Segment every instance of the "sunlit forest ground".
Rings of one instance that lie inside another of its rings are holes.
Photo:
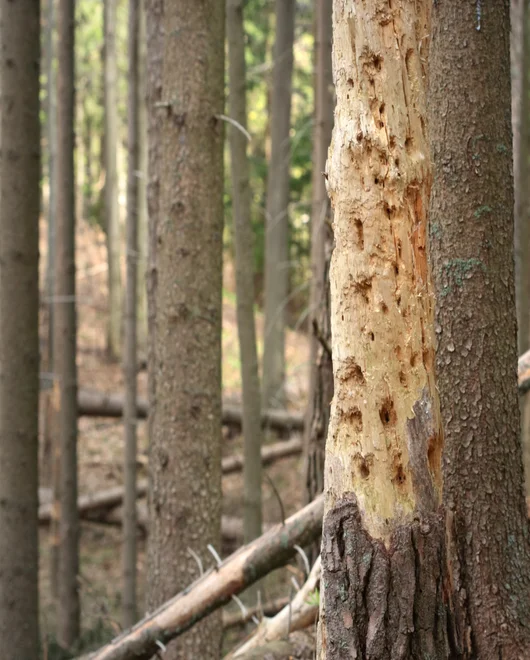
[[[123,376],[120,364],[109,362],[106,356],[107,280],[105,236],[101,229],[82,221],[78,223],[77,239],[78,357],[79,386],[106,392],[123,392]],[[81,540],[81,576],[83,648],[101,643],[120,631],[121,549],[121,529],[103,524],[83,522]],[[123,428],[120,420],[82,417],[79,421],[79,494],[98,492],[123,483]],[[223,306],[223,398],[232,402],[240,402],[240,369],[233,274],[230,264],[225,267]],[[303,411],[307,398],[308,342],[304,333],[289,331],[287,337],[287,389],[289,408],[294,411]],[[288,458],[265,469],[280,493],[286,515],[293,513],[302,505],[301,458]],[[55,628],[54,607],[50,592],[48,530],[43,528],[40,537],[40,587],[43,636],[53,639]],[[302,574],[294,565],[280,570],[268,577],[263,586],[266,599],[289,596],[293,588],[290,577],[298,575],[298,583],[304,582]],[[242,517],[242,474],[223,477],[223,514]],[[264,480],[263,490],[264,522],[277,522],[281,520],[281,506],[270,485]],[[138,578],[140,610],[143,613],[146,569],[146,539],[139,535]],[[242,451],[242,438],[223,431],[223,457]],[[141,421],[138,438],[140,458],[147,456],[147,422]],[[145,370],[140,372],[138,382],[139,396],[147,398],[147,374]],[[43,223],[41,234],[41,274],[44,275],[46,256],[45,227]],[[258,312],[257,323],[260,352],[263,345],[263,318]],[[41,352],[46,352],[45,312],[41,334]],[[234,636],[244,634],[244,630],[235,629],[225,641],[228,649]],[[139,478],[147,477],[145,460],[139,462]],[[143,346],[138,357],[144,358],[146,353]]]

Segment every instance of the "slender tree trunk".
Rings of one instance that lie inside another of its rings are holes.
[[[138,202],[137,206],[138,226],[138,291],[137,295],[138,305],[137,321],[138,343],[141,353],[146,349],[147,341],[147,292],[146,285],[148,238],[147,187],[148,167],[147,128],[146,79],[146,60],[147,56],[146,47],[145,5],[143,0],[140,0],[139,10],[138,65],[138,101]]]
[[[330,194],[334,210],[335,245],[330,273],[335,390],[326,449],[326,479],[322,553],[322,619],[319,658],[422,659],[449,658],[444,598],[444,522],[441,510],[441,460],[443,440],[434,375],[434,333],[431,285],[425,245],[431,174],[425,130],[425,62],[428,47],[424,37],[430,33],[430,1],[395,3],[390,20],[384,21],[369,3],[335,0],[333,13],[334,73],[337,95],[334,130],[328,165]]]
[[[118,143],[117,122],[117,61],[116,44],[117,0],[104,0],[105,48],[104,68],[105,74],[105,217],[107,236],[108,266],[109,322],[107,340],[107,347],[110,358],[118,358],[121,351],[122,299],[122,292],[120,262],[121,252],[120,246],[121,242],[119,216],[118,193],[117,150]]]
[[[221,482],[221,321],[223,201],[223,124],[224,60],[224,3],[219,0],[168,2],[148,0],[148,55],[150,138],[150,262],[149,303],[151,348],[149,357],[151,458],[150,463],[150,531],[148,551],[148,608],[152,609],[187,585],[199,569],[188,549],[198,554],[206,566],[209,562],[208,544],[220,548]],[[222,631],[220,618],[214,615],[196,627],[166,653],[167,659],[218,658]]]
[[[56,29],[55,6],[56,0],[48,0],[47,10],[46,35],[47,108],[46,126],[48,153],[48,178],[49,194],[47,212],[47,250],[46,273],[46,294],[48,298],[48,345],[47,366],[49,373],[53,372],[53,316],[54,306],[52,300],[54,293],[54,233],[56,209],[56,174],[57,140],[56,95],[56,48],[54,35]]]
[[[513,211],[509,57],[509,2],[466,3],[445,0],[434,5],[430,69],[429,119],[436,176],[431,197],[431,247],[436,289],[437,371],[446,440],[444,459],[444,500],[449,522],[452,600],[456,611],[456,658],[511,659],[530,657],[530,559],[519,431],[518,399],[515,376],[517,363],[513,257]]]
[[[290,127],[293,57],[295,0],[276,0],[276,38],[274,50],[274,61],[271,118],[271,155],[269,164],[267,184],[265,256],[265,326],[262,399],[263,408],[282,407],[285,403],[285,338],[286,308],[290,281],[288,220],[290,153]]]
[[[55,276],[54,369],[59,381],[60,399],[58,420],[61,461],[60,474],[60,536],[59,561],[58,640],[65,647],[70,647],[79,636],[80,626],[80,612],[78,586],[79,558],[79,525],[77,505],[77,388],[76,343],[75,268],[75,212],[74,127],[74,0],[59,0],[58,13],[57,171],[57,208],[55,246],[56,261]]]
[[[0,462],[0,646],[3,655],[23,660],[38,658],[39,640],[38,619],[38,400],[39,386],[38,297],[38,242],[40,159],[39,91],[40,21],[38,1],[13,3],[8,0],[0,2],[0,41],[2,45],[0,123]]]
[[[262,473],[261,456],[262,433],[261,424],[261,404],[254,311],[253,263],[254,259],[251,217],[251,194],[249,178],[249,165],[247,155],[247,139],[241,130],[230,126],[231,175],[232,179],[236,264],[237,311],[243,398],[243,432],[245,443],[244,484],[244,534],[246,543],[261,535],[262,519],[261,490]],[[228,39],[230,94],[230,117],[246,130],[247,124],[246,95],[246,75],[243,14],[243,0],[228,0],[227,13],[227,35]]]
[[[332,44],[332,6],[329,0],[315,0],[315,115],[313,145],[311,252],[311,268],[310,311],[309,316],[311,336],[310,345],[310,381],[305,433],[306,484],[308,502],[323,490],[325,444],[329,420],[330,405],[333,394],[333,378],[331,354],[328,349],[331,345],[329,284],[329,264],[333,242],[330,207],[324,177],[328,147],[331,141],[333,121],[333,83],[331,58]]]
[[[93,196],[94,182],[92,162],[92,116],[86,102],[83,105],[84,133],[83,138],[84,164],[84,188],[82,192],[83,206],[83,217],[86,221],[90,218],[93,206]],[[86,89],[86,100],[91,99],[93,94],[92,86],[89,82]]]
[[[128,69],[128,167],[127,190],[127,267],[126,290],[124,373],[125,387],[125,406],[124,410],[125,442],[123,532],[123,623],[126,628],[130,627],[137,621],[136,588],[136,562],[137,558],[136,539],[136,492],[137,416],[136,409],[137,387],[137,269],[138,237],[138,144],[139,140],[138,107],[138,32],[140,8],[137,0],[129,0],[128,49],[129,64]]]

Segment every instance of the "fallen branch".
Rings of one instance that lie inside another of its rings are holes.
[[[134,627],[94,653],[83,657],[92,660],[148,660],[165,644],[186,631],[203,618],[229,601],[233,595],[238,594],[273,570],[284,565],[296,554],[295,545],[305,546],[317,538],[321,531],[323,511],[323,496],[320,497],[288,519],[284,525],[279,525],[227,558],[223,563],[207,572],[185,590],[163,605],[156,611],[142,620]]]
[[[519,357],[518,364],[518,386],[520,394],[524,394],[530,390],[530,350]]]
[[[85,517],[92,511],[104,512],[113,509],[122,504],[124,493],[123,487],[119,486],[99,492],[80,496],[78,500],[78,509],[81,517]],[[268,465],[278,460],[299,454],[302,450],[302,441],[298,437],[293,439],[263,447],[261,452],[263,465]],[[41,488],[40,492],[39,523],[46,524],[50,522],[52,510],[51,495],[47,490]],[[228,475],[242,470],[244,462],[244,455],[233,455],[222,459],[222,474]],[[137,483],[137,498],[146,496],[148,489],[148,482],[145,478]]]
[[[223,614],[223,627],[225,630],[231,628],[243,625],[250,621],[254,617],[262,615],[268,617],[276,616],[289,602],[289,600],[286,596],[285,598],[279,598],[275,600],[269,601],[261,606],[255,606],[251,608],[247,608],[244,614],[237,612],[232,614],[226,613]]]
[[[124,397],[120,394],[114,393],[109,394],[96,391],[80,390],[78,394],[78,416],[120,418],[123,414]],[[269,410],[262,413],[263,425],[278,432],[284,433],[294,431],[302,431],[304,427],[304,415],[280,410]],[[222,417],[223,424],[227,426],[235,426],[240,428],[242,424],[242,415],[241,408],[232,404],[223,404]],[[138,418],[143,419],[147,418],[148,412],[148,401],[140,398],[137,401],[137,412]]]
[[[250,651],[274,641],[286,638],[291,633],[305,628],[313,624],[317,618],[319,606],[316,591],[320,581],[321,563],[319,555],[304,586],[296,594],[292,602],[288,604],[273,618],[264,618],[250,639],[234,652],[228,655],[225,660],[230,660],[241,657]]]

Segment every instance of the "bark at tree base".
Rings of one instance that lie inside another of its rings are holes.
[[[444,515],[428,513],[396,528],[388,549],[381,540],[372,538],[365,530],[355,495],[347,494],[325,515],[322,554],[322,579],[325,585],[325,630],[322,641],[321,660],[338,660],[356,658],[371,660],[439,659],[451,657],[447,624],[448,614],[444,585],[446,560]]]

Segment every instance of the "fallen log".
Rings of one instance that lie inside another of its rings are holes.
[[[246,608],[245,613],[238,612],[232,613],[223,613],[223,629],[228,629],[244,625],[253,619],[253,617],[258,617],[262,615],[266,617],[273,617],[285,607],[289,602],[289,598],[285,597],[270,601],[260,606],[255,606],[251,608]]]
[[[80,496],[78,500],[78,509],[81,517],[92,511],[107,511],[122,504],[124,493],[123,487],[118,486],[99,492]],[[295,455],[300,454],[302,450],[302,441],[298,437],[293,439],[263,447],[261,452],[263,465],[269,465],[275,461]],[[39,500],[41,504],[39,508],[39,523],[46,524],[50,522],[52,511],[51,493],[45,489],[39,489]],[[232,455],[222,459],[222,475],[232,474],[242,470],[244,462],[243,455]],[[148,481],[144,479],[137,482],[137,494],[138,498],[144,497],[148,490]]]
[[[530,350],[519,357],[518,364],[518,386],[520,394],[524,394],[530,390]]]
[[[120,394],[101,392],[81,389],[78,393],[78,416],[121,418],[123,414],[124,397]],[[304,414],[288,412],[281,410],[269,410],[262,413],[263,426],[284,434],[293,431],[302,431],[304,427]],[[240,428],[242,424],[242,413],[240,407],[227,403],[223,404],[222,417],[223,424],[227,426],[235,426]],[[148,401],[139,397],[137,401],[137,414],[140,419],[148,418]]]
[[[305,546],[315,540],[321,532],[323,509],[323,497],[321,496],[289,518],[284,525],[280,524],[248,545],[242,547],[218,566],[209,570],[186,589],[142,620],[131,629],[97,651],[82,658],[93,660],[147,660],[160,650],[160,644],[164,645],[190,628],[203,618],[229,601],[232,596],[241,592],[273,570],[286,564],[296,553],[295,545]]]
[[[315,622],[318,614],[319,606],[318,598],[315,593],[320,581],[321,569],[320,555],[316,561],[306,582],[296,594],[293,600],[289,603],[273,618],[264,618],[252,636],[241,646],[235,651],[226,656],[225,660],[232,660],[243,656],[252,650],[278,640],[288,637],[290,633],[306,628]]]

